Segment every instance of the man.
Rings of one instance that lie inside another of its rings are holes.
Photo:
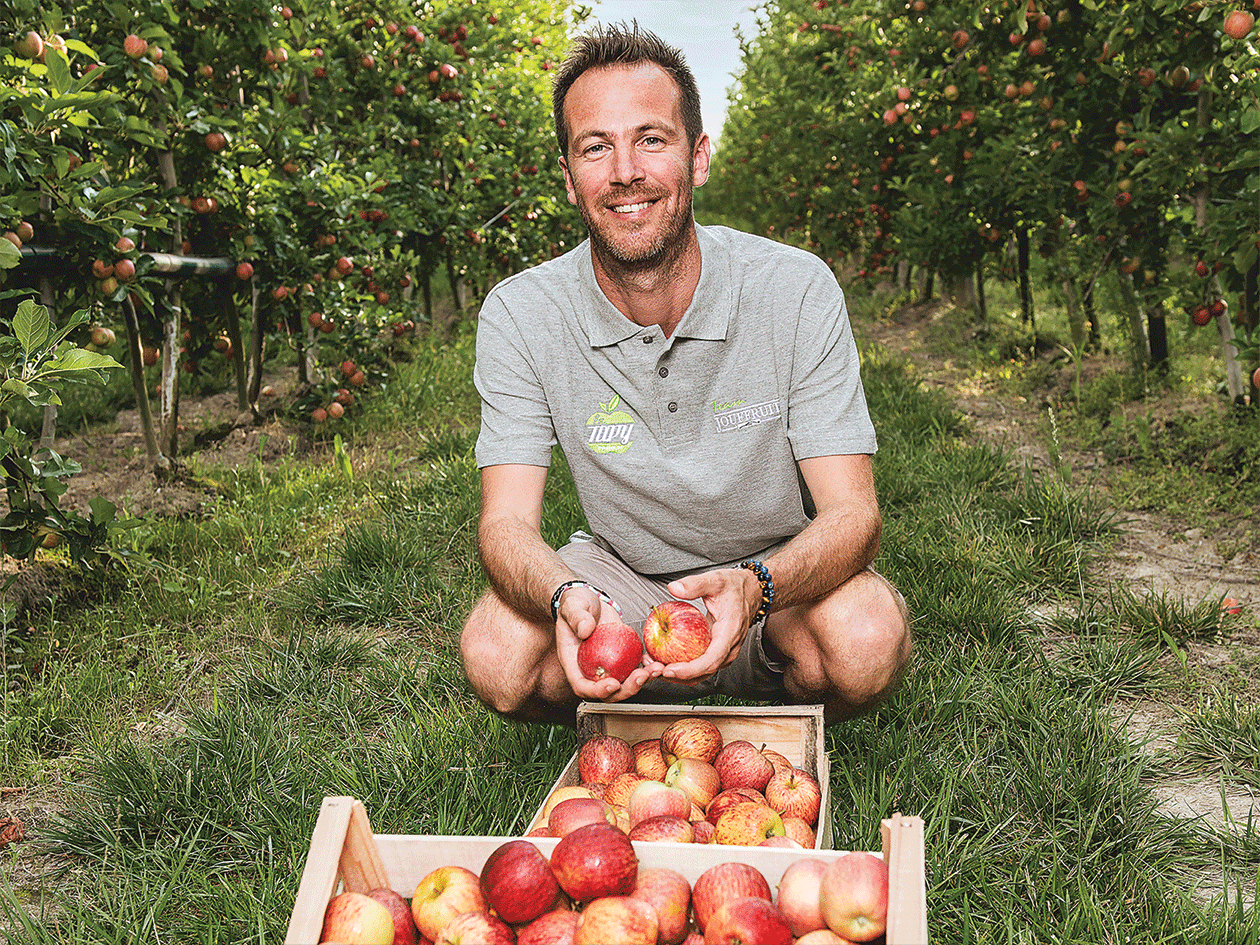
[[[823,703],[828,721],[848,717],[877,705],[892,690],[910,654],[910,637],[902,596],[871,568],[882,526],[870,466],[875,445],[842,293],[830,271],[811,254],[725,228],[700,228],[693,219],[692,190],[707,180],[710,147],[701,125],[698,91],[682,55],[636,26],[598,29],[579,41],[555,79],[553,109],[567,196],[584,218],[590,238],[568,254],[503,281],[480,310],[475,378],[483,403],[477,458],[483,480],[478,549],[492,589],[474,607],[460,639],[465,672],[477,695],[495,710],[516,718],[572,722],[578,700],[686,701],[713,692],[786,703]],[[576,649],[598,624],[622,619],[638,630],[653,605],[672,596],[702,605],[713,623],[709,650],[691,662],[665,666],[648,659],[624,681],[584,679],[577,667]],[[542,539],[543,495],[553,444],[563,450],[594,537],[579,534],[557,552]]]

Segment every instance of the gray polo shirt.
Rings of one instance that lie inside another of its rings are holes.
[[[510,463],[549,466],[552,447],[558,443],[571,469],[581,504],[594,535],[642,574],[666,574],[740,561],[796,534],[809,522],[814,507],[795,466],[798,459],[827,455],[873,453],[877,446],[861,383],[859,361],[842,292],[830,270],[812,254],[726,227],[697,227],[703,270],[693,299],[672,337],[630,321],[609,302],[596,283],[588,241],[558,258],[504,280],[491,291],[479,314],[474,380],[482,399],[481,428],[475,451],[478,467]]]

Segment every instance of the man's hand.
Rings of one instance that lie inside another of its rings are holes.
[[[621,683],[611,677],[600,680],[590,680],[582,675],[577,662],[577,651],[581,642],[589,637],[599,623],[621,622],[621,616],[587,587],[576,586],[564,591],[557,608],[556,635],[556,649],[557,657],[575,694],[584,700],[617,702],[634,697],[647,681],[663,669],[659,664],[638,667]]]
[[[751,604],[749,585],[750,577],[759,602],[760,589],[755,577],[745,569],[723,568],[692,575],[670,583],[666,588],[673,596],[686,600],[701,600],[708,613],[712,628],[712,640],[706,652],[693,661],[662,667],[661,675],[682,682],[695,682],[707,677],[735,661],[747,635],[752,614],[756,611],[756,603]]]

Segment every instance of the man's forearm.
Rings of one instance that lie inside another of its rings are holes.
[[[576,577],[559,556],[534,530],[521,521],[501,520],[481,521],[478,532],[478,547],[480,559],[492,587],[501,599],[524,617],[551,622],[550,604],[551,596],[559,585]]]
[[[811,604],[821,600],[872,562],[878,552],[882,524],[878,510],[831,509],[821,512],[808,526],[764,562],[775,584],[774,609]]]

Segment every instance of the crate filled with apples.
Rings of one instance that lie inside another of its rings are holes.
[[[829,771],[823,736],[822,706],[724,707],[583,703],[577,710],[578,749],[542,802],[527,830],[527,836],[557,838],[585,823],[603,820],[622,829],[633,840],[820,849],[831,847]]]
[[[887,945],[921,945],[928,941],[922,819],[895,814],[882,822],[880,853],[637,842],[609,823],[590,823],[561,838],[452,837],[373,834],[362,804],[350,797],[328,797],[321,807],[286,938],[286,945],[340,942],[349,945],[399,945],[428,942],[438,945],[746,945],[839,945],[880,940]]]

